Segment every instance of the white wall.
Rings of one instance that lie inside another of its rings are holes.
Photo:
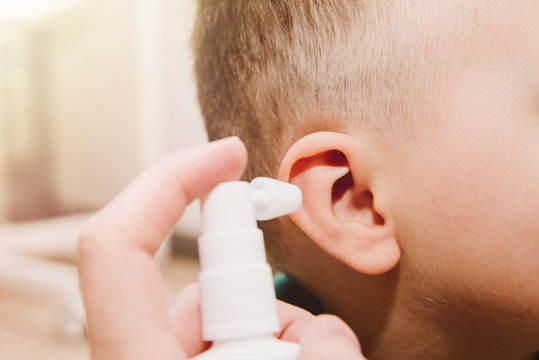
[[[90,1],[83,13],[67,14],[52,21],[51,35],[49,91],[51,118],[54,126],[53,155],[55,166],[55,191],[61,203],[74,207],[100,207],[133,177],[138,170],[138,160],[136,130],[135,96],[134,35],[134,10],[133,1],[127,0]],[[71,16],[75,16],[77,21],[72,21]]]
[[[204,142],[206,138],[198,107],[192,69],[190,40],[196,4],[196,0],[82,0],[75,7],[48,18],[16,24],[29,34],[32,64],[37,69],[27,81],[37,90],[28,97],[29,103],[39,104],[30,110],[37,115],[35,129],[29,129],[44,145],[31,141],[32,168],[47,170],[35,174],[47,174],[44,187],[55,196],[58,203],[66,209],[79,210],[100,208],[109,200],[142,169],[166,152]],[[13,184],[7,186],[0,174],[0,221],[5,218],[6,208],[4,199],[14,191]],[[14,149],[3,149],[0,143],[0,173],[7,163],[14,164],[18,160],[10,156]],[[20,114],[10,114],[10,120],[0,119],[0,132],[6,123],[10,126],[24,124],[13,120],[29,109],[21,109]],[[37,203],[34,196],[19,197],[25,208],[32,209]],[[13,100],[0,94],[0,117],[6,104],[14,110]],[[17,75],[10,69],[6,70],[0,67],[0,80]],[[15,191],[21,194],[28,193],[22,184]],[[39,156],[41,147],[46,161],[41,161]],[[13,143],[22,144],[25,140],[21,137]],[[6,31],[1,31],[0,40],[6,36]]]
[[[198,104],[193,69],[193,59],[190,44],[196,6],[196,0],[165,0],[165,15],[164,19],[165,29],[165,67],[167,75],[165,84],[166,88],[167,134],[167,149],[171,150],[181,147],[197,145],[207,140]]]
[[[54,24],[51,70],[51,109],[55,127],[54,156],[56,160],[56,191],[62,202],[84,207],[100,207],[117,192],[139,171],[166,151],[201,143],[206,140],[196,100],[196,94],[192,73],[192,62],[189,43],[196,2],[188,0],[92,0],[83,14],[77,14],[77,21],[56,18]]]

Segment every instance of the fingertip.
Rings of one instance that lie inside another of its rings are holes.
[[[353,331],[345,322],[336,316],[324,314],[316,317],[310,324],[301,337],[300,342],[303,345],[317,344],[329,341],[342,343],[350,346],[357,351],[361,351],[360,343]]]
[[[246,147],[242,140],[237,136],[231,136],[224,138],[220,139],[209,142],[209,147],[221,148],[225,147],[229,147],[233,151],[237,152],[240,157],[247,158],[247,152]]]
[[[185,195],[186,203],[189,203],[196,198],[205,196],[211,189],[221,182],[239,180],[246,166],[247,160],[247,153],[244,143],[237,137],[229,137],[201,145],[197,147],[173,153],[168,156],[172,165],[165,166],[165,168],[174,169],[172,174],[176,182],[181,185],[181,190]]]
[[[281,329],[281,331],[276,335],[283,340],[295,342],[299,342],[302,334],[309,325],[316,317],[309,312],[296,306],[277,300],[277,307]]]
[[[241,139],[236,136],[228,138],[229,143],[234,149],[236,165],[237,172],[236,177],[240,178],[247,164],[248,156],[247,148]]]
[[[227,168],[230,172],[227,177],[231,180],[240,178],[246,166],[248,155],[246,147],[242,140],[236,136],[229,137],[213,141],[206,145],[208,150],[215,152],[218,157],[226,156]]]

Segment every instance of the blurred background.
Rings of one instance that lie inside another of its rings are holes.
[[[76,238],[84,221],[107,202],[140,171],[169,151],[198,144],[206,141],[197,102],[192,70],[192,59],[189,44],[196,4],[194,0],[0,0],[0,359],[88,359],[84,333],[84,318],[79,298],[76,270]],[[196,241],[200,226],[197,205],[190,207],[159,256],[170,297],[185,284],[197,280]]]

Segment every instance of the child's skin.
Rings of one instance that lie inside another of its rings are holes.
[[[198,286],[185,288],[167,311],[161,275],[153,256],[182,213],[186,205],[196,198],[206,195],[218,182],[237,180],[243,171],[246,161],[245,146],[235,137],[193,149],[172,154],[137,178],[119,195],[85,225],[79,240],[79,265],[81,289],[86,309],[89,339],[92,359],[139,359],[180,360],[189,358],[208,348],[209,344],[202,341]],[[337,317],[326,315],[315,317],[303,310],[280,302],[278,308],[283,331],[275,335],[285,340],[299,342],[302,348],[298,359],[331,359],[362,360],[359,344],[351,329]]]
[[[519,359],[539,349],[539,25],[539,2],[530,5],[518,24],[504,24],[499,45],[480,58],[447,85],[444,98],[448,108],[437,129],[419,130],[414,139],[395,144],[380,134],[360,132],[353,128],[341,128],[336,132],[315,133],[302,138],[291,147],[281,165],[280,178],[301,186],[305,201],[303,207],[290,217],[311,241],[302,238],[287,248],[288,270],[317,295],[329,311],[344,318],[359,335],[366,354],[371,358]],[[374,204],[358,201],[366,190],[372,192]],[[337,182],[348,170],[355,181],[343,184]],[[320,155],[340,152],[346,161]],[[383,216],[384,223],[374,221],[376,215]],[[315,242],[324,253],[310,245]],[[343,262],[334,262],[327,254]],[[377,277],[366,275],[385,273]]]

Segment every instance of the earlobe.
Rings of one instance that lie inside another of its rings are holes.
[[[380,274],[388,271],[397,265],[400,258],[400,249],[394,233],[387,220],[375,207],[374,195],[369,184],[373,177],[372,157],[369,149],[356,138],[349,134],[326,132],[318,132],[307,135],[296,142],[289,150],[283,159],[279,173],[280,180],[291,182],[300,187],[303,194],[303,206],[290,217],[302,231],[306,234],[320,247],[334,257],[360,272],[367,274]]]

